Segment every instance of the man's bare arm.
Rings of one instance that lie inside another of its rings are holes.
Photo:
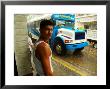
[[[40,59],[42,63],[42,65],[45,75],[50,76],[54,75],[53,74],[51,67],[51,66],[49,58],[50,54],[50,50],[48,46],[45,44],[44,44],[40,46],[39,47],[40,52],[39,53]]]

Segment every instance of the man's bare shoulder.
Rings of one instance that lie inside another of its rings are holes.
[[[38,49],[37,51],[40,53],[38,54],[45,56],[49,56],[50,54],[50,49],[48,44],[44,42],[43,42],[41,43],[37,46],[37,50]]]
[[[38,44],[37,49],[40,50],[47,50],[48,48],[48,44],[45,42],[41,42],[43,43]]]

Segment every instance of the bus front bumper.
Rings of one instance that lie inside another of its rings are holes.
[[[74,51],[81,48],[88,46],[90,44],[87,42],[82,42],[84,43],[72,44],[66,44],[66,50],[69,51]]]

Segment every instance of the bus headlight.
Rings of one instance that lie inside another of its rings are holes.
[[[68,43],[72,43],[74,41],[72,40],[66,40],[63,42]]]

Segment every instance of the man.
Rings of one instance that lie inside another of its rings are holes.
[[[31,53],[32,52],[32,48],[34,48],[34,45],[32,41],[32,35],[30,33],[28,36],[28,41],[30,52]]]
[[[32,67],[31,66],[33,74],[34,75],[36,75],[36,71],[34,61],[33,63],[34,55],[34,45],[32,41],[32,35],[30,33],[28,36],[28,41],[30,52],[31,57],[31,61]]]
[[[53,22],[52,22],[49,20],[42,20],[40,24],[40,30],[39,28],[40,32],[40,36],[38,40],[35,45],[35,55],[36,59],[34,61],[38,75],[45,76],[43,75],[48,76],[52,76],[53,74],[53,69],[51,63],[51,57],[52,53],[49,45],[48,42],[51,37],[53,30],[53,26],[54,26]]]

